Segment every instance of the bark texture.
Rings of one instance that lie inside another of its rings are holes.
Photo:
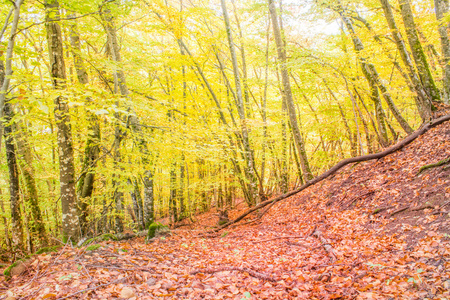
[[[40,247],[44,247],[47,245],[48,241],[40,207],[39,204],[39,200],[35,177],[35,170],[33,164],[33,160],[31,147],[29,143],[29,133],[23,124],[20,122],[13,125],[15,134],[19,160],[18,160],[21,172],[22,173],[26,189],[25,197],[24,198],[31,212],[32,221],[31,224],[31,232],[38,235]]]
[[[5,145],[6,157],[9,174],[10,205],[11,215],[11,223],[12,245],[15,249],[19,249],[23,248],[23,231],[22,218],[20,208],[19,172],[17,163],[16,152],[16,148],[14,143],[13,134],[12,116],[13,116],[11,105],[8,101],[6,101],[3,108],[4,112],[3,127],[3,133],[5,141]],[[0,84],[4,84],[5,72],[3,61],[0,61]]]
[[[129,113],[127,118],[123,119],[120,115],[116,114],[116,119],[122,121],[118,123],[115,129],[115,160],[117,165],[121,161],[120,154],[121,142],[125,136],[125,130],[129,128],[135,133],[138,145],[142,155],[142,162],[145,168],[143,181],[144,185],[144,200],[143,209],[144,221],[147,226],[153,222],[154,215],[153,208],[154,203],[153,186],[153,173],[150,169],[150,153],[146,141],[143,137],[141,130],[141,125],[133,108],[127,104],[126,109]],[[119,43],[117,37],[117,31],[114,23],[114,19],[109,9],[106,9],[101,15],[108,39],[108,43],[112,59],[116,64],[120,64],[122,60],[120,53]],[[121,95],[126,98],[129,96],[129,90],[126,82],[126,78],[122,68],[116,66],[114,74],[114,79],[116,92],[120,92]],[[116,208],[119,212],[123,211],[123,192],[117,190],[115,194],[116,200]],[[119,222],[117,230],[123,230],[123,225],[121,225],[121,220],[118,216],[115,221]],[[116,5],[115,2],[110,5]],[[116,90],[118,86],[119,91]]]
[[[410,47],[411,52],[413,57],[422,83],[427,93],[432,100],[436,101],[440,101],[440,95],[439,91],[436,86],[433,78],[431,72],[428,62],[418,35],[415,23],[413,14],[409,0],[399,0],[400,9],[402,17]]]
[[[434,0],[436,18],[438,22],[438,29],[441,43],[442,61],[443,66],[444,70],[443,86],[443,99],[446,104],[450,104],[450,44],[449,37],[447,32],[448,28],[448,24],[445,24],[444,17],[448,12],[449,8],[448,0]]]
[[[77,243],[80,237],[80,230],[78,216],[78,209],[76,192],[75,187],[75,173],[72,134],[71,130],[69,108],[66,98],[62,94],[54,99],[55,108],[54,112],[57,129],[57,136],[60,170],[60,193],[62,209],[62,222],[64,241],[68,241],[69,237],[72,242]],[[63,44],[62,40],[61,27],[58,20],[60,19],[59,4],[57,0],[46,0],[45,3],[48,50],[50,61],[50,68],[53,87],[58,90],[63,94],[66,87],[66,72],[63,54]]]
[[[256,199],[258,190],[257,177],[255,173],[255,165],[250,143],[249,138],[249,131],[247,127],[246,112],[245,113],[244,101],[239,72],[238,62],[231,30],[230,22],[226,5],[225,0],[221,0],[221,4],[226,28],[228,42],[233,69],[234,81],[235,81],[236,101],[238,113],[240,120],[240,126],[242,137],[242,141],[244,150],[245,166],[244,170],[248,181],[247,190],[249,197],[247,201],[250,206],[256,204]]]
[[[304,143],[297,120],[297,116],[290,84],[287,66],[286,52],[282,38],[278,20],[275,5],[273,0],[269,0],[269,9],[277,50],[278,58],[280,65],[280,69],[283,87],[283,92],[286,98],[286,102],[289,119],[295,143],[299,156],[302,170],[305,181],[311,180],[313,177],[307,157]]]
[[[80,223],[83,235],[86,235],[88,228],[88,202],[92,195],[94,187],[95,175],[95,168],[100,152],[99,144],[101,136],[100,135],[100,125],[99,120],[96,114],[87,111],[88,126],[87,130],[88,132],[84,154],[82,173],[80,176],[77,187],[77,192],[80,199],[79,207],[80,217]],[[76,22],[74,20],[69,27],[69,35],[73,59],[78,81],[82,85],[87,85],[90,81],[81,56],[81,48],[80,39],[77,28]],[[88,104],[94,102],[90,96],[85,99]]]
[[[355,31],[352,23],[342,7],[337,7],[338,11],[342,20],[350,34],[359,60],[362,71],[372,90],[372,100],[374,101],[376,109],[377,120],[379,124],[379,129],[384,140],[387,140],[387,135],[385,125],[385,118],[382,116],[384,113],[379,96],[379,92],[374,89],[379,89],[389,108],[399,124],[406,133],[409,134],[414,131],[402,116],[395,105],[390,93],[382,81],[374,65],[366,60],[368,59],[361,56],[361,51],[364,50],[364,46]],[[382,146],[384,144],[383,140]]]

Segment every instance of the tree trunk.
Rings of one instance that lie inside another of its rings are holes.
[[[362,72],[368,83],[370,88],[370,97],[375,107],[375,113],[377,122],[377,126],[374,126],[375,129],[378,128],[379,133],[378,136],[379,142],[383,147],[387,146],[389,142],[387,132],[384,116],[383,108],[382,107],[378,89],[377,85],[373,77],[370,73],[367,64],[366,60],[358,54],[364,49],[364,47],[361,41],[354,31],[353,26],[348,18],[344,14],[342,8],[337,11],[340,15],[342,21],[350,32],[355,51],[358,55],[358,61],[360,65]]]
[[[88,134],[84,153],[85,153],[83,162],[82,173],[79,179],[77,189],[78,195],[80,199],[79,207],[80,211],[80,223],[83,236],[88,232],[88,223],[87,219],[88,215],[88,200],[91,198],[94,186],[95,172],[95,168],[100,152],[99,144],[100,140],[100,126],[98,117],[93,113],[87,112],[88,122]],[[80,84],[85,85],[89,83],[88,75],[83,63],[81,52],[80,38],[78,32],[76,23],[74,20],[70,25],[70,41],[72,53],[78,81]],[[87,96],[86,101],[88,104],[93,102],[92,98],[88,97]]]
[[[14,15],[13,20],[11,26],[11,31],[6,50],[5,64],[2,68],[4,76],[0,86],[0,117],[3,115],[5,102],[6,102],[6,95],[8,91],[12,73],[12,60],[15,41],[16,33],[19,21],[20,14],[20,10],[23,0],[17,0],[13,3],[14,7]],[[5,20],[5,25],[4,29],[6,30],[7,24],[10,16],[12,12],[12,9]],[[1,34],[3,35],[4,30]],[[1,35],[0,38],[1,41]]]
[[[62,209],[63,231],[63,241],[67,242],[70,237],[72,243],[78,242],[80,235],[77,200],[75,188],[75,174],[72,135],[71,130],[69,108],[67,101],[63,96],[59,96],[54,100],[55,106],[54,114],[57,127],[57,138],[60,169],[60,193]],[[60,19],[59,4],[57,0],[45,0],[46,18],[46,24],[48,47],[50,60],[52,84],[54,88],[63,92],[66,87],[66,72],[63,54],[63,46],[60,23],[56,20]]]
[[[8,167],[10,186],[9,184],[10,195],[10,199],[11,221],[12,227],[11,231],[12,235],[12,245],[15,249],[15,250],[23,248],[23,229],[21,212],[20,207],[19,174],[16,157],[16,151],[13,136],[13,126],[11,122],[13,114],[10,102],[6,101],[3,108],[4,112],[4,118],[3,125],[4,131],[6,158]],[[4,83],[5,75],[3,61],[0,61],[0,84]]]
[[[250,106],[249,94],[250,92],[248,84],[248,76],[246,59],[245,52],[245,48],[243,40],[243,35],[242,30],[235,3],[235,0],[231,0],[231,2],[233,6],[233,10],[238,31],[239,35],[238,39],[240,43],[240,46],[238,47],[240,51],[242,64],[242,75],[243,87],[244,99],[246,115],[247,119],[252,117],[251,104]]]
[[[440,101],[440,95],[439,91],[436,86],[428,63],[418,35],[412,11],[409,0],[399,0],[400,9],[410,47],[411,52],[413,56],[422,83],[429,96],[432,100],[436,101]]]
[[[310,181],[313,177],[308,161],[303,138],[301,135],[297,120],[297,116],[292,93],[290,84],[288,71],[286,63],[287,63],[286,54],[278,22],[275,5],[273,0],[268,0],[270,16],[271,16],[272,26],[276,43],[279,62],[283,86],[283,93],[285,94],[287,107],[291,128],[301,164],[303,174],[305,181]]]
[[[381,117],[382,108],[378,90],[375,94],[374,89],[379,89],[388,106],[399,124],[408,135],[414,131],[401,115],[394,103],[392,97],[380,78],[375,66],[362,57],[360,52],[365,48],[362,42],[357,35],[349,18],[347,17],[343,8],[339,8],[338,11],[343,22],[346,26],[351,36],[363,73],[372,89],[372,98],[375,104],[381,132],[383,132],[383,121]]]
[[[187,216],[186,202],[185,195],[185,175],[186,177],[185,170],[185,166],[186,162],[185,161],[185,156],[183,152],[181,155],[181,160],[179,169],[180,175],[178,190],[178,196],[180,209],[179,216],[178,220],[180,221],[186,218]]]
[[[26,188],[26,194],[24,198],[31,210],[32,221],[31,224],[31,233],[38,234],[40,247],[44,247],[48,244],[48,240],[46,234],[45,226],[43,222],[41,211],[39,205],[39,201],[38,192],[35,179],[35,170],[33,164],[32,152],[29,143],[29,133],[21,121],[17,124],[14,124],[14,130],[16,134],[16,141],[19,158],[18,162],[23,176]]]
[[[431,98],[427,94],[422,84],[417,75],[403,39],[397,27],[392,9],[388,1],[389,0],[380,0],[387,22],[392,34],[393,38],[402,60],[407,69],[407,73],[417,93],[416,101],[416,105],[418,110],[421,117],[424,122],[431,118]]]
[[[151,170],[147,169],[144,174],[144,191],[143,212],[145,228],[148,228],[148,225],[154,222],[154,190],[153,173]]]
[[[23,2],[22,0],[17,0],[14,4],[14,15],[6,52],[6,68],[2,61],[0,61],[0,118],[5,114],[4,122],[5,126],[4,127],[5,147],[10,180],[10,203],[11,211],[12,233],[12,244],[14,248],[19,249],[23,248],[23,232],[20,208],[19,185],[19,177],[16,157],[15,146],[13,140],[11,119],[12,117],[12,109],[10,104],[6,100],[6,96],[9,88],[10,78],[13,72],[12,69],[12,59],[16,33],[19,21],[20,9]],[[5,21],[5,25],[6,25],[13,10],[11,10]],[[3,35],[4,30],[1,34]]]
[[[450,44],[449,37],[447,31],[448,26],[445,22],[444,17],[448,12],[449,8],[448,0],[434,0],[436,18],[439,23],[438,25],[438,29],[440,37],[442,52],[442,62],[444,66],[443,91],[443,99],[446,104],[450,104]]]
[[[153,222],[154,215],[153,208],[154,195],[153,194],[153,173],[148,169],[152,166],[148,166],[150,154],[145,140],[142,135],[140,123],[134,110],[132,107],[127,105],[126,108],[129,113],[128,119],[123,122],[130,126],[137,136],[137,141],[141,154],[142,163],[145,169],[144,174],[144,221],[147,225]],[[120,53],[116,30],[113,17],[109,9],[106,9],[101,15],[107,35],[112,59],[117,63],[121,63],[122,61]],[[120,93],[123,97],[128,97],[129,92],[124,72],[121,68],[117,68],[114,73],[115,85],[119,87]],[[120,148],[120,142],[124,137],[125,132],[119,124],[116,127],[116,138],[118,141],[118,148]],[[117,199],[118,204],[121,200]],[[114,1],[111,5],[115,5]]]
[[[250,198],[248,204],[253,205],[257,203],[256,199],[258,190],[257,187],[257,178],[255,171],[253,153],[251,149],[249,138],[249,133],[246,122],[246,117],[239,73],[239,69],[230,26],[230,22],[225,2],[225,0],[221,0],[221,4],[224,17],[229,47],[233,69],[237,101],[237,108],[240,120],[240,124],[243,144],[244,148],[244,155],[246,163],[245,170],[246,176],[249,183],[247,187]]]
[[[177,188],[176,183],[177,185],[176,163],[172,163],[170,173],[170,183],[169,187],[170,191],[169,206],[170,213],[172,217],[173,223],[174,224],[176,223],[178,219],[177,200]]]

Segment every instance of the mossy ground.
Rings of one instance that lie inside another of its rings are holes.
[[[111,240],[116,241],[118,240],[116,236],[112,234],[108,233],[101,235],[87,240],[81,245],[84,246],[94,243],[92,242],[105,241]]]
[[[149,225],[148,230],[147,239],[150,239],[155,237],[157,232],[160,231],[164,230],[168,230],[168,227],[159,222],[154,222]]]

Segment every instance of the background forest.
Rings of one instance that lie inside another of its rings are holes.
[[[18,250],[31,252],[44,246],[108,232],[144,229],[157,218],[167,218],[174,224],[214,207],[224,209],[241,203],[251,206],[294,188],[320,174],[343,158],[374,153],[411,133],[423,123],[432,119],[434,110],[450,99],[450,46],[448,36],[448,2],[444,0],[427,1],[389,0],[339,1],[331,0],[301,1],[226,0],[44,1],[0,0],[0,110],[2,114],[0,156],[0,236],[3,254]]]

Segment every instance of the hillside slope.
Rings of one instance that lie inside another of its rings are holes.
[[[234,227],[226,229],[216,235],[205,234],[199,224],[215,223],[213,212],[203,215],[195,229],[174,230],[172,237],[162,238],[146,245],[142,238],[124,242],[102,242],[99,249],[93,250],[65,248],[58,253],[37,256],[30,260],[24,273],[2,283],[2,293],[10,299],[112,299],[116,297],[140,299],[405,299],[437,299],[450,297],[450,240],[449,236],[450,194],[450,164],[426,170],[418,175],[419,167],[450,157],[450,122],[446,122],[430,131],[399,151],[382,159],[345,167],[331,177],[290,198],[276,204],[259,220],[245,225],[253,216]],[[232,216],[238,215],[242,211],[234,210]]]

